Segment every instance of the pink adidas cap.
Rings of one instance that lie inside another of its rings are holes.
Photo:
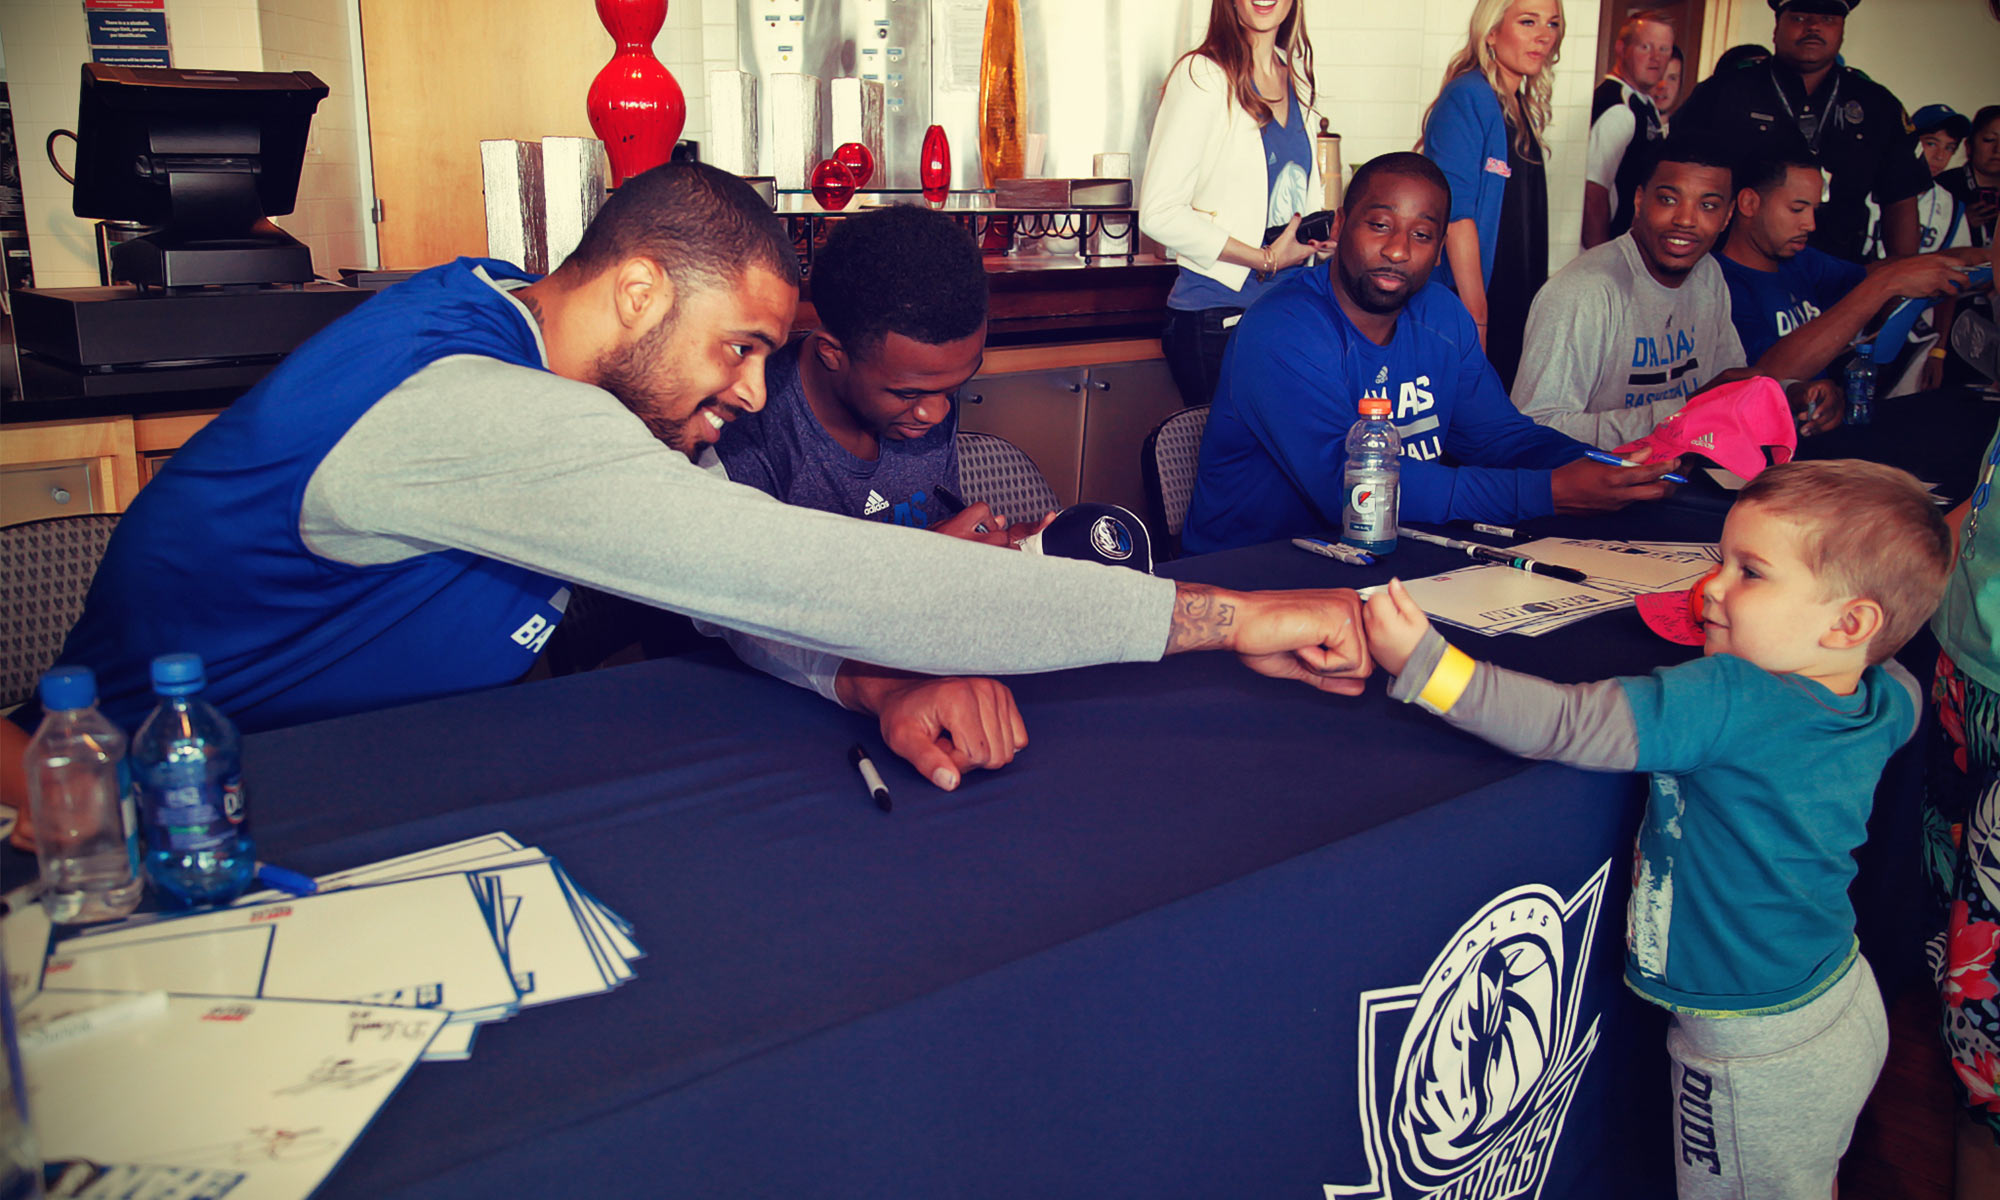
[[[1782,387],[1773,379],[1761,376],[1715,387],[1700,393],[1646,436],[1618,449],[1627,455],[1641,446],[1651,448],[1650,459],[1655,461],[1688,453],[1699,454],[1748,481],[1769,465],[1791,461],[1797,445],[1796,422]]]

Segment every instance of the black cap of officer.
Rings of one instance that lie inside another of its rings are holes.
[[[1768,0],[1769,5],[1775,13],[1782,15],[1787,12],[1813,13],[1845,17],[1860,4],[1862,0]]]

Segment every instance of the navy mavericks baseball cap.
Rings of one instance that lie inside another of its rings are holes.
[[[1082,503],[1062,509],[1042,531],[1023,540],[1019,549],[1028,552],[1128,567],[1150,575],[1153,565],[1149,535],[1143,523],[1128,510],[1120,506],[1100,503]]]
[[[1955,139],[1962,140],[1970,133],[1970,119],[1945,104],[1938,103],[1921,107],[1910,117],[1914,131],[1920,135],[1942,130]]]

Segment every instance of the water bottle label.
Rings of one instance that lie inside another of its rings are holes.
[[[145,827],[149,852],[167,851],[176,854],[223,849],[234,845],[242,811],[240,782],[232,790],[229,784],[205,783],[161,788],[142,788],[148,820]],[[229,814],[232,802],[237,815]]]
[[[138,785],[128,782],[124,783],[121,793],[121,814],[124,824],[126,847],[135,874],[140,870],[140,825],[138,817]],[[126,778],[121,763],[121,782]]]
[[[239,777],[232,777],[224,781],[222,788],[222,800],[224,814],[232,826],[241,825],[245,815],[245,806],[243,786]]]

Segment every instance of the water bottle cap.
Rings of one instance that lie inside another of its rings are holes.
[[[199,655],[191,653],[174,653],[154,657],[151,666],[151,674],[154,690],[161,695],[186,695],[199,692],[205,684],[204,664]]]
[[[1360,415],[1365,418],[1374,417],[1387,417],[1392,409],[1388,397],[1371,396],[1361,397],[1358,403]]]
[[[97,689],[94,674],[90,668],[78,666],[57,666],[46,672],[40,680],[39,693],[44,710],[52,712],[84,709],[93,706],[97,700]]]

